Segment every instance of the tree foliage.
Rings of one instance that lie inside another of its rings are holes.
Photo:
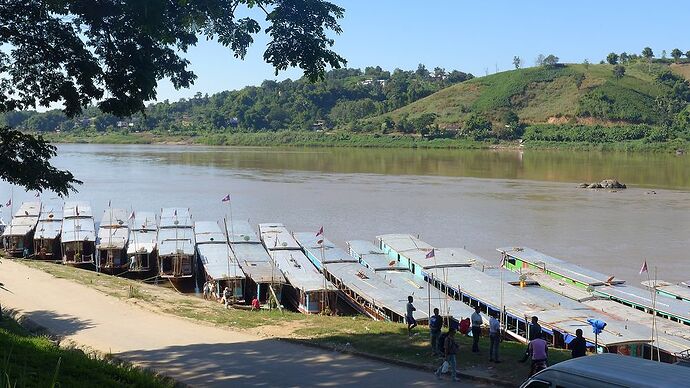
[[[678,62],[683,54],[683,52],[679,49],[678,48],[674,48],[671,53],[672,58],[674,58],[675,62]]]
[[[608,54],[606,59],[609,64],[614,65],[618,64],[619,57],[617,53],[612,52]]]
[[[641,53],[644,58],[649,59],[653,58],[654,56],[654,54],[651,48],[649,47],[645,47]]]
[[[556,56],[552,54],[550,54],[543,59],[543,65],[549,67],[555,67],[558,63],[559,62],[559,58]]]
[[[615,78],[619,79],[623,77],[625,74],[625,67],[621,65],[615,65],[612,71]]]

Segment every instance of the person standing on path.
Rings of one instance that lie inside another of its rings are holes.
[[[541,338],[542,334],[542,329],[538,321],[538,317],[534,315],[531,319],[531,324],[528,328],[528,341],[531,341],[537,338]],[[529,357],[529,346],[525,351],[524,357],[519,361],[524,363]]]
[[[587,348],[586,341],[583,337],[583,331],[580,329],[576,329],[576,337],[570,342],[569,347],[572,352],[572,358],[576,358],[585,356]]]
[[[472,327],[471,329],[473,338],[472,353],[479,353],[479,339],[481,335],[481,326],[483,322],[482,317],[480,313],[480,307],[475,305],[475,312],[471,316],[471,323]]]
[[[449,329],[448,333],[445,338],[444,349],[444,365],[447,361],[448,365],[448,368],[451,374],[451,381],[460,381],[457,377],[456,372],[457,374],[456,368],[457,366],[456,357],[458,350],[458,346],[455,340],[455,329]],[[437,379],[441,379],[441,373],[443,373],[443,365],[434,372]]]
[[[494,312],[490,314],[489,327],[490,346],[489,357],[490,362],[500,363],[499,358],[499,346],[501,339],[501,333],[500,322],[496,317],[497,313]]]
[[[408,327],[408,336],[412,337],[412,329],[417,326],[417,322],[414,318],[413,313],[416,309],[413,304],[413,298],[412,296],[408,296],[408,302],[406,306],[406,319]]]
[[[430,339],[431,343],[432,355],[440,355],[439,346],[438,342],[440,337],[443,324],[442,318],[439,314],[439,309],[434,307],[433,314],[429,319]]]

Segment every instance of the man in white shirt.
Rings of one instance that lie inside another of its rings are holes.
[[[481,335],[481,326],[483,322],[482,317],[480,313],[480,306],[475,306],[475,312],[471,316],[471,330],[473,338],[472,353],[479,353],[479,339]]]
[[[496,317],[497,313],[493,312],[490,315],[489,326],[490,348],[489,356],[490,358],[490,362],[500,363],[498,354],[499,350],[499,346],[501,338],[501,333],[500,322]]]

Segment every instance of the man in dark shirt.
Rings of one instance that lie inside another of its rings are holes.
[[[586,341],[583,337],[583,333],[581,329],[576,329],[576,337],[570,342],[569,346],[572,351],[572,358],[576,358],[581,357],[586,355],[587,346],[586,345]]]

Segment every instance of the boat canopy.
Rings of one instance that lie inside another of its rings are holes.
[[[376,271],[393,271],[398,270],[407,271],[410,269],[405,265],[386,254],[370,241],[364,240],[353,240],[347,242],[350,254],[354,257],[360,260],[362,264]]]
[[[212,244],[219,243],[227,245],[227,237],[220,227],[217,222],[209,221],[198,221],[194,223],[194,233],[197,244]]]
[[[63,209],[63,218],[76,218],[74,217],[93,218],[93,213],[89,202],[83,201],[70,201],[65,203]]]
[[[124,227],[99,227],[98,234],[98,240],[97,249],[124,249],[127,245],[129,238],[129,230],[126,226]]]
[[[57,238],[61,234],[62,226],[62,220],[57,219],[55,220],[47,220],[38,222],[34,236],[34,240],[52,240]]]
[[[157,219],[155,213],[151,212],[141,211],[143,212],[135,212],[135,216],[133,220],[130,220],[130,229],[138,231],[155,231],[158,229],[157,224]]]
[[[332,242],[322,237],[323,236],[316,237],[315,234],[310,232],[306,233],[295,233],[294,237],[303,248],[309,257],[319,263],[326,264],[348,262],[358,262],[358,260],[350,255],[343,249],[337,246]],[[318,241],[322,241],[321,245]]]
[[[178,208],[166,208],[162,209],[161,216],[159,224],[159,228],[193,228],[193,223],[191,214],[188,208],[176,207]]]
[[[23,202],[19,208],[15,213],[14,217],[39,217],[41,210],[41,202]]]
[[[263,223],[259,225],[259,230],[261,237],[261,239],[268,250],[300,250],[301,247],[289,232],[287,228],[282,223]]]
[[[238,264],[236,259],[229,246],[224,242],[210,242],[196,245],[200,260],[205,270],[206,274],[214,280],[243,279],[245,278],[244,272]]]
[[[96,236],[93,218],[65,218],[62,223],[62,229],[61,242],[63,243],[83,241],[91,242],[95,242]]]
[[[244,220],[232,220],[227,222],[227,233],[229,237],[231,243],[260,243],[261,241],[255,231],[251,226],[249,222]]]
[[[306,292],[325,291],[327,286],[327,290],[335,290],[335,287],[329,282],[325,281],[323,275],[318,272],[316,268],[302,252],[297,250],[275,250],[269,252],[276,265],[283,273],[288,282],[296,289]]]
[[[99,228],[116,227],[128,227],[128,211],[124,209],[113,208],[109,208],[104,211],[99,227]]]

